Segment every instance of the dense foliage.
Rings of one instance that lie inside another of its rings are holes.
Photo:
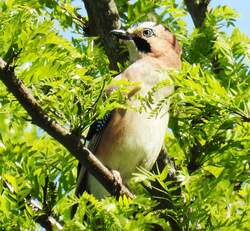
[[[112,197],[98,202],[93,196],[85,194],[79,199],[80,207],[73,220],[70,219],[70,207],[78,200],[74,195],[77,162],[71,154],[39,128],[32,125],[30,118],[0,81],[0,230],[40,230],[39,221],[43,219],[43,214],[49,214],[67,230],[149,230],[156,225],[164,230],[171,230],[170,223],[175,223],[179,230],[248,230],[250,226],[250,96],[250,71],[249,67],[250,55],[250,39],[233,25],[238,14],[228,6],[221,6],[208,11],[203,27],[190,31],[184,20],[187,13],[184,4],[176,4],[173,0],[157,1],[139,0],[129,4],[124,0],[116,0],[124,26],[129,26],[138,21],[153,20],[164,23],[175,32],[183,48],[183,64],[180,73],[170,73],[176,85],[176,92],[172,97],[170,128],[166,136],[166,145],[168,153],[175,165],[174,178],[167,177],[170,170],[168,165],[161,174],[157,170],[154,174],[141,170],[141,174],[137,174],[131,183],[131,188],[139,195],[133,201],[122,197],[117,201]],[[83,36],[84,17],[79,21],[78,12],[69,1],[43,1],[5,0],[0,2],[0,57],[13,67],[17,76],[31,89],[32,93],[49,115],[77,134],[84,135],[92,122],[117,106],[125,106],[122,97],[122,91],[126,91],[126,83],[120,82],[122,90],[113,93],[108,100],[101,97],[103,88],[110,80],[114,73],[109,70],[108,60],[101,46],[93,46],[95,38]],[[149,191],[142,187],[137,187],[140,180],[150,188],[151,183],[157,183],[158,190],[162,193],[160,198],[151,197]],[[61,35],[62,29],[73,32],[71,42]],[[61,227],[54,225],[55,231]],[[89,218],[83,221],[84,216]]]

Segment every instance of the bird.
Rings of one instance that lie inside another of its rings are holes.
[[[135,107],[140,107],[140,101],[138,95],[143,96],[147,96],[151,92],[153,104],[144,110],[137,110],[118,108],[108,113],[101,119],[94,122],[90,128],[86,138],[88,141],[88,148],[101,160],[104,165],[118,173],[121,178],[123,183],[127,185],[135,172],[140,167],[150,170],[154,164],[164,143],[164,137],[168,127],[169,113],[169,103],[165,103],[157,114],[152,116],[152,111],[158,104],[161,100],[166,99],[174,92],[174,84],[167,72],[170,70],[178,70],[181,65],[181,48],[174,34],[165,26],[154,22],[149,21],[136,24],[126,30],[115,30],[111,31],[111,35],[126,42],[128,48],[130,59],[130,65],[121,73],[113,78],[114,82],[123,79],[129,82],[138,83],[131,87],[127,97],[129,102]],[[79,198],[85,191],[92,194],[97,198],[100,199],[110,195],[98,180],[93,176],[89,174],[85,167],[79,164],[77,178],[76,194]],[[155,86],[165,79],[170,83],[153,91],[152,90]],[[106,88],[107,95],[117,87],[112,84]]]

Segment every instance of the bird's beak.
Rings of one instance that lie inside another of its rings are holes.
[[[133,39],[131,34],[130,34],[124,30],[113,30],[109,32],[114,36],[115,36],[120,39],[127,40],[131,40]]]

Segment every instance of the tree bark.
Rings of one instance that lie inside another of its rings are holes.
[[[119,70],[118,69],[117,63],[123,63],[127,58],[125,55],[120,55],[120,51],[121,51],[119,42],[110,35],[110,31],[114,29],[119,29],[121,25],[118,10],[114,0],[83,0],[86,9],[88,14],[88,19],[87,34],[91,36],[100,36],[100,41],[109,59],[110,63],[110,68],[115,70]]]
[[[204,21],[206,17],[206,13],[208,9],[208,6],[211,0],[184,0],[186,6],[188,11],[190,14],[194,23],[195,27],[198,28],[202,26]]]

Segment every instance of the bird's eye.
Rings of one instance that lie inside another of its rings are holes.
[[[144,29],[143,32],[143,36],[148,38],[149,37],[153,36],[154,34],[153,30],[151,29]]]

